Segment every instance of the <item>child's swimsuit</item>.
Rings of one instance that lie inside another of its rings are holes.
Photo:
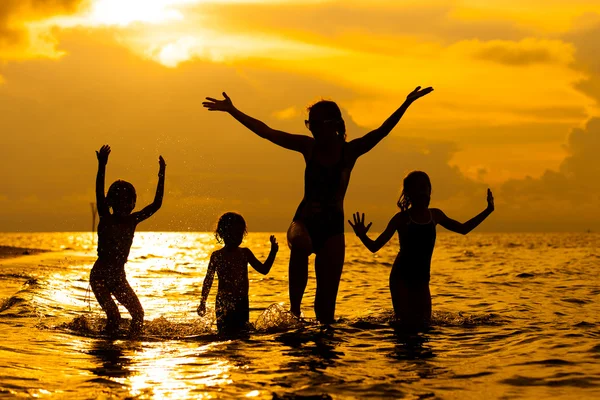
[[[118,217],[111,215],[100,218],[98,226],[98,258],[102,260],[108,265],[124,265],[127,261],[134,236],[136,224],[131,222],[131,217]]]
[[[351,168],[345,160],[345,142],[341,150],[340,159],[338,163],[328,166],[317,163],[312,156],[307,162],[305,172],[305,192],[304,197],[297,210],[293,220],[303,222],[307,229],[313,245],[313,252],[317,253],[329,238],[344,232],[344,223],[343,200],[348,184]]]
[[[215,312],[217,320],[217,327],[220,332],[236,332],[245,329],[249,321],[249,300],[247,295],[236,298],[229,296],[224,296],[217,294],[215,306]]]
[[[405,230],[400,232],[400,251],[394,262],[390,276],[390,283],[402,280],[417,283],[428,283],[430,279],[430,265],[436,238],[436,227],[430,210],[430,221],[423,224],[415,222],[409,215],[409,221]]]

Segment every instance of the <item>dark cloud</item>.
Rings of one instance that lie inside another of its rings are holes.
[[[595,14],[591,15],[589,14],[581,17],[582,24],[572,31],[566,34],[564,39],[574,44],[576,48],[574,67],[588,75],[587,78],[577,83],[575,87],[585,94],[595,99],[600,105],[600,57],[597,56],[600,54],[600,14]]]
[[[600,187],[599,179],[600,175],[600,118],[592,118],[583,129],[578,128],[573,130],[570,134],[566,145],[566,149],[569,153],[561,165],[560,170],[565,176],[581,184],[592,185]]]
[[[561,164],[558,171],[547,170],[540,178],[528,178],[520,180],[510,180],[502,185],[501,192],[504,203],[503,216],[519,229],[539,230],[543,229],[564,230],[573,230],[600,229],[600,214],[598,210],[600,202],[600,142],[600,118],[592,118],[583,129],[579,128],[573,129],[569,135],[564,148],[570,153]]]

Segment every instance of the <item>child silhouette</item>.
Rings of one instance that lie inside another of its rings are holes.
[[[128,310],[132,318],[130,329],[130,336],[136,336],[140,334],[143,326],[144,311],[138,298],[127,281],[124,267],[128,257],[137,225],[151,216],[161,207],[164,191],[165,172],[166,166],[164,159],[159,155],[159,179],[154,202],[138,212],[132,212],[136,203],[136,194],[135,189],[131,183],[119,179],[110,186],[106,198],[104,194],[105,171],[111,149],[108,145],[104,145],[96,152],[98,161],[98,172],[96,182],[96,188],[97,208],[99,217],[98,234],[98,258],[93,267],[90,274],[90,284],[95,297],[107,316],[106,332],[113,335],[118,330],[121,317],[113,296]]]
[[[274,235],[270,235],[271,250],[264,264],[257,259],[250,249],[239,247],[246,233],[246,223],[241,215],[228,211],[219,218],[215,236],[219,243],[224,243],[224,247],[212,253],[205,278],[203,284],[201,301],[197,311],[201,317],[206,313],[206,301],[212,285],[215,273],[218,277],[218,289],[215,306],[218,330],[222,333],[231,333],[245,329],[249,321],[249,303],[248,294],[249,290],[248,269],[249,263],[255,270],[264,275],[268,274],[272,266],[279,247]]]
[[[389,279],[390,289],[395,314],[402,324],[412,327],[420,327],[429,325],[431,318],[431,297],[429,287],[431,260],[436,238],[436,225],[438,224],[451,231],[463,234],[467,234],[476,227],[494,211],[494,203],[492,192],[488,188],[487,195],[487,209],[465,223],[461,223],[448,217],[441,209],[429,208],[431,193],[431,184],[428,175],[421,171],[413,171],[406,176],[403,183],[403,191],[397,204],[401,211],[393,216],[384,232],[376,240],[372,240],[366,235],[372,223],[365,226],[363,212],[362,217],[358,212],[353,215],[354,223],[348,221],[361,241],[373,254],[389,241],[395,232],[399,232],[400,250],[394,262]]]

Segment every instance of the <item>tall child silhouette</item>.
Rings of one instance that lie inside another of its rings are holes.
[[[207,97],[203,105],[210,111],[222,111],[228,113],[258,136],[286,149],[301,153],[306,163],[304,179],[304,197],[297,209],[287,235],[291,251],[289,265],[289,294],[292,314],[301,316],[301,303],[308,278],[308,260],[311,253],[315,253],[315,266],[317,286],[314,307],[317,320],[323,323],[333,323],[336,301],[345,255],[344,218],[343,203],[352,170],[358,158],[368,152],[390,133],[413,102],[431,92],[432,88],[417,88],[407,96],[405,102],[378,128],[359,138],[346,143],[346,129],[340,108],[333,101],[320,101],[310,107],[308,117],[305,123],[312,136],[292,134],[270,128],[264,123],[243,113],[234,106],[230,98],[223,92],[224,100]]]
[[[399,232],[400,250],[394,262],[389,279],[390,291],[395,315],[402,323],[412,327],[427,326],[431,321],[431,298],[429,287],[431,260],[436,238],[436,225],[438,224],[451,231],[463,234],[467,234],[476,227],[494,211],[494,202],[491,190],[487,191],[487,208],[479,214],[465,223],[461,223],[448,217],[441,209],[429,208],[431,193],[431,183],[427,174],[420,171],[413,171],[406,176],[403,183],[403,191],[397,204],[401,211],[393,216],[384,232],[376,240],[372,240],[366,235],[372,224],[364,225],[364,214],[353,214],[354,223],[348,221],[363,244],[372,252],[376,252],[390,240],[395,232]]]
[[[151,216],[161,207],[163,198],[166,165],[163,157],[159,156],[159,178],[154,202],[138,212],[132,213],[136,203],[136,194],[135,189],[131,183],[120,180],[115,181],[110,187],[105,198],[104,190],[106,166],[111,149],[108,145],[104,145],[96,152],[98,160],[98,172],[96,182],[96,195],[99,218],[98,233],[98,258],[93,267],[90,274],[90,284],[96,298],[107,316],[107,322],[106,329],[107,333],[115,333],[118,329],[121,318],[117,305],[111,296],[113,296],[128,310],[132,318],[130,329],[130,335],[135,336],[140,333],[143,325],[144,311],[138,298],[126,279],[125,267],[137,225]]]

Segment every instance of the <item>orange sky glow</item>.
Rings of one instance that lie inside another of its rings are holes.
[[[247,217],[250,231],[285,231],[302,196],[303,161],[299,155],[278,148],[257,137],[224,114],[209,113],[200,106],[204,97],[227,91],[238,108],[278,129],[309,135],[303,124],[306,106],[321,98],[333,99],[343,108],[350,140],[371,130],[385,120],[416,85],[433,86],[435,91],[413,105],[388,139],[357,163],[346,199],[346,212],[365,211],[379,231],[393,214],[403,175],[416,168],[430,173],[433,186],[432,205],[461,220],[484,209],[487,186],[495,192],[497,211],[480,229],[490,231],[552,231],[600,229],[600,60],[600,2],[579,0],[458,0],[454,1],[354,0],[6,0],[0,3],[0,142],[1,148],[0,231],[53,231],[89,229],[96,163],[94,151],[107,142],[113,149],[107,171],[107,184],[118,177],[132,182],[138,190],[138,206],[152,200],[160,153],[168,163],[164,208],[140,229],[194,231],[211,230],[218,214],[235,209]]]

